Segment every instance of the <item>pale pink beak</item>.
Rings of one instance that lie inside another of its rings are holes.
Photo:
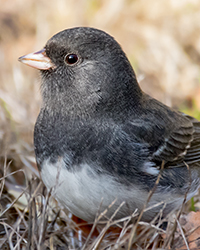
[[[46,56],[45,49],[40,50],[40,51],[28,54],[19,58],[18,60],[23,63],[34,68],[42,70],[47,70],[51,68],[55,68],[55,66],[52,62],[50,58]]]

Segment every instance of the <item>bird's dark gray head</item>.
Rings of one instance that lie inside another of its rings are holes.
[[[124,108],[124,106],[128,106],[130,102],[137,104],[140,98],[141,92],[139,87],[133,70],[125,54],[118,43],[111,36],[104,32],[93,28],[80,27],[62,31],[53,36],[46,44],[45,49],[42,53],[50,59],[51,67],[42,68],[42,93],[44,101],[44,105],[55,108],[57,107],[71,110],[70,112],[93,112],[104,110],[112,110],[118,107]],[[117,101],[121,105],[116,105]]]

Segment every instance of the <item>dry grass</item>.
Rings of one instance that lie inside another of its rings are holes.
[[[51,195],[47,191],[38,177],[28,177],[25,170],[19,170],[10,173],[11,162],[4,161],[4,166],[3,173],[1,177],[1,194],[0,241],[0,249],[56,249],[83,249],[87,250],[100,249],[169,249],[181,249],[185,241],[188,245],[186,237],[190,236],[182,230],[182,226],[179,222],[180,210],[175,216],[171,214],[168,218],[162,220],[162,208],[155,219],[150,223],[143,222],[141,219],[142,212],[139,216],[137,211],[129,216],[116,221],[115,216],[122,205],[118,208],[110,219],[106,219],[106,210],[102,213],[98,214],[94,223],[90,228],[90,232],[85,236],[81,230],[84,224],[77,224],[71,219],[71,215],[66,211],[61,209]],[[25,180],[24,184],[19,185],[14,177],[21,173]],[[27,168],[31,171],[29,164],[33,163],[27,160],[27,162],[21,162],[22,166],[25,163]],[[166,229],[163,225],[166,221],[169,223]],[[149,200],[150,200],[152,193],[149,193]],[[180,230],[177,230],[177,224]],[[147,208],[144,207],[144,212]]]
[[[102,29],[114,36],[120,43],[127,54],[139,77],[142,88],[148,93],[169,105],[182,106],[193,109],[193,103],[200,109],[199,87],[200,71],[199,67],[200,59],[200,5],[199,0],[169,0],[163,1],[151,0],[147,1],[141,0],[84,0],[76,1],[70,0],[48,1],[2,0],[0,12],[0,149],[0,249],[127,249],[132,242],[132,249],[148,249],[169,248],[169,245],[173,245],[173,249],[181,246],[180,239],[176,235],[182,232],[181,240],[184,236],[182,231],[176,232],[173,240],[172,229],[173,223],[169,223],[168,231],[160,228],[154,222],[150,224],[140,222],[131,225],[132,217],[124,218],[123,224],[114,219],[107,222],[106,226],[97,226],[100,233],[97,238],[90,237],[86,240],[77,232],[77,228],[73,221],[58,207],[56,202],[48,194],[39,179],[37,169],[35,165],[32,136],[33,127],[40,107],[39,78],[36,71],[18,63],[17,58],[21,55],[41,49],[47,40],[52,35],[63,29],[76,26],[90,26]],[[108,236],[106,232],[111,225],[117,225],[123,228],[116,241],[114,235]],[[195,114],[199,116],[199,110]],[[188,206],[184,211],[188,212]]]

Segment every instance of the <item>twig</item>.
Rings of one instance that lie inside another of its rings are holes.
[[[147,204],[148,204],[156,189],[158,184],[159,184],[160,178],[161,178],[164,167],[164,161],[162,161],[161,168],[158,176],[153,188],[151,189],[153,190],[150,190],[147,200],[144,205],[143,209],[140,214],[134,226],[133,227],[131,232],[130,235],[128,246],[128,250],[131,250],[131,247],[133,243],[133,238],[134,238],[137,226],[142,217],[147,206]]]

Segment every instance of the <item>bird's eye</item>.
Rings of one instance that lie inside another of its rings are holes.
[[[68,54],[65,58],[66,63],[70,65],[71,65],[75,64],[78,60],[79,59],[77,55],[75,54]]]

